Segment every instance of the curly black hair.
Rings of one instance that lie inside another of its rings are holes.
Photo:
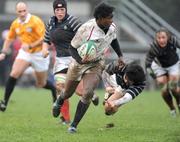
[[[95,6],[94,14],[93,14],[96,20],[97,19],[104,18],[108,17],[112,15],[115,8],[114,7],[109,5],[105,3],[100,3],[99,6],[98,4],[96,8]]]

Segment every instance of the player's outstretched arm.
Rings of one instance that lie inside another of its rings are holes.
[[[10,46],[12,42],[11,40],[5,40],[4,43],[3,47],[0,53],[0,61],[5,59],[5,58],[8,53]]]

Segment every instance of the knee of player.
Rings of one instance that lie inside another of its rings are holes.
[[[16,71],[15,73],[15,71],[11,71],[10,76],[15,78],[19,78],[22,74],[20,71]]]
[[[83,95],[82,94],[81,101],[85,104],[90,104],[91,102],[91,100],[93,96]]]
[[[43,88],[46,84],[46,82],[37,82],[36,85],[36,87],[41,88]]]
[[[168,89],[172,90],[176,90],[177,88],[178,86],[179,88],[179,84],[178,81],[174,81],[176,80],[172,81],[169,81],[168,84]]]
[[[163,91],[167,91],[168,89],[168,83],[166,82],[158,82],[158,84],[159,88]]]

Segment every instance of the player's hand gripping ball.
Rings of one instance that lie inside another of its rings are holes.
[[[84,43],[77,49],[80,56],[83,60],[85,59],[87,61],[91,61],[95,59],[96,57],[96,52],[97,54],[96,50],[96,46],[94,42],[95,41],[90,40]]]

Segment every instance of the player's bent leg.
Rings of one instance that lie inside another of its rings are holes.
[[[180,111],[180,81],[179,70],[173,70],[174,73],[169,75],[169,80],[168,85],[169,83],[169,87],[171,90],[171,92],[174,97],[176,101],[176,103],[178,107],[179,113]],[[179,69],[179,68],[180,67],[176,68]]]
[[[73,122],[71,124],[69,129],[68,130],[71,134],[72,132],[73,134],[72,129],[76,130],[73,132],[76,132],[77,130],[76,131],[77,126],[83,117],[89,107],[90,103],[91,102],[87,103],[88,102],[85,103],[81,100],[80,100],[77,106],[74,118]]]
[[[168,76],[164,75],[159,77],[158,76],[157,81],[158,85],[162,88],[161,91],[161,95],[164,101],[168,106],[170,110],[170,114],[174,117],[176,114],[176,112],[175,107],[173,103],[173,99],[171,95],[171,92],[169,88],[168,80]]]
[[[1,100],[0,107],[0,111],[5,111],[7,107],[10,97],[13,91],[16,84],[17,80],[22,74],[29,65],[30,65],[29,62],[19,59],[16,59],[13,65],[12,70],[6,84],[4,96],[4,100],[2,102]]]
[[[62,124],[69,124],[70,122],[70,116],[69,105],[69,101],[70,100],[66,99],[63,104],[59,111],[60,111],[61,114],[60,119]],[[56,73],[54,76],[56,87],[57,92],[57,96],[61,95],[61,93],[64,89],[65,88],[65,84],[66,74],[64,73]]]
[[[76,89],[76,93],[78,96],[82,96],[83,92],[83,78],[78,85]],[[92,98],[92,102],[96,107],[99,103],[99,97],[94,93],[93,97]]]
[[[78,96],[82,96],[83,94],[83,78],[79,83],[75,91],[75,92]]]
[[[67,99],[65,100],[64,101],[64,102],[60,110],[61,111],[61,115],[63,115],[59,118],[61,118],[61,123],[64,124],[69,124],[70,122],[70,118],[69,105],[69,100]]]
[[[72,127],[77,128],[77,126],[83,117],[89,107],[90,103],[94,93],[93,93],[98,84],[100,79],[98,75],[97,74],[89,73],[90,74],[85,74],[83,77],[84,80],[88,80],[86,81],[84,81],[84,86],[83,88],[84,92],[82,93],[84,93],[82,97],[77,106],[75,116],[70,128]]]
[[[38,72],[40,71],[35,71],[36,81],[36,86],[40,88],[42,88],[46,85],[47,75],[47,71]]]
[[[51,91],[53,103],[54,101],[55,103],[56,97],[57,99],[56,94],[56,88],[52,82],[48,80],[47,79],[47,71],[41,71],[43,72],[35,71],[36,79],[36,85],[37,87],[47,89]]]
[[[169,86],[168,90],[169,88],[170,92],[174,97],[176,101],[177,106],[179,107],[180,105],[180,89],[178,85],[178,81],[169,81],[168,84],[168,88]]]
[[[53,107],[52,112],[54,117],[58,117],[60,113],[59,109],[60,110],[62,106],[62,103],[63,105],[65,99],[67,99],[71,97],[75,91],[76,88],[79,83],[80,82],[76,81],[67,80],[65,87],[65,90],[61,92],[61,93],[58,97],[54,104],[53,103]]]
[[[173,104],[172,96],[170,94],[168,90],[162,90],[161,94],[162,96],[162,97],[168,106],[169,106],[170,110],[174,110],[175,108]]]

